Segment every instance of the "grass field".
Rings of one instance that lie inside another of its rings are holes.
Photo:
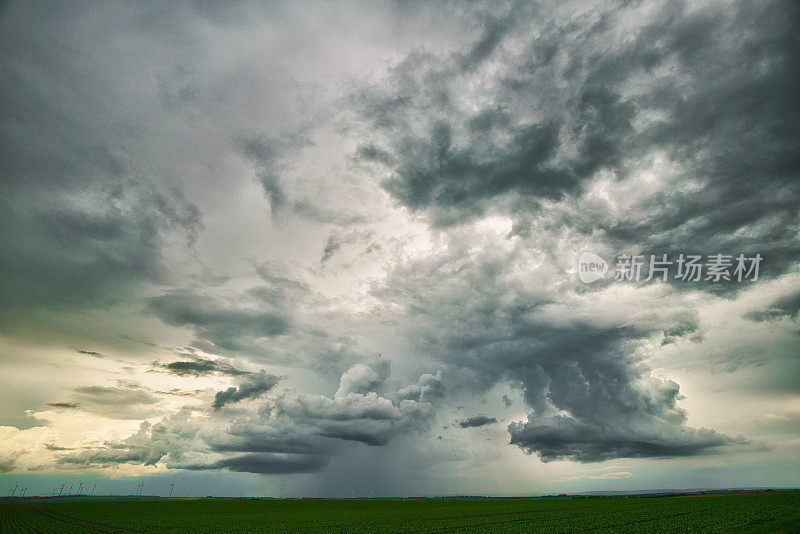
[[[800,532],[800,492],[764,492],[731,494],[658,497],[492,500],[173,500],[150,501],[40,502],[0,504],[0,533],[125,532],[181,532],[204,533],[251,532],[412,532],[416,533],[463,532],[681,532]]]

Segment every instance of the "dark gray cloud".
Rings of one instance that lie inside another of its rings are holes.
[[[203,225],[200,209],[186,198],[173,176],[161,174],[150,166],[152,158],[141,153],[143,130],[124,116],[122,109],[136,99],[114,91],[115,82],[98,73],[104,69],[95,49],[75,41],[74,24],[85,17],[85,10],[59,6],[45,13],[16,4],[5,7],[0,20],[0,76],[4,80],[0,102],[0,260],[0,329],[4,330],[24,319],[29,325],[44,311],[71,309],[90,310],[127,300],[145,285],[168,278],[166,257],[174,251],[190,249]]]
[[[286,332],[290,326],[286,315],[270,310],[255,310],[227,305],[209,297],[185,291],[176,291],[149,299],[148,304],[151,311],[166,323],[175,326],[187,326],[193,328],[199,338],[222,348],[230,350],[239,350],[245,347],[247,339],[277,336]]]
[[[317,472],[324,468],[329,462],[329,457],[325,456],[269,454],[265,453],[254,453],[235,456],[204,465],[198,464],[183,465],[181,469],[196,470],[213,470],[226,469],[232,471],[265,474],[284,474]]]
[[[215,373],[232,376],[237,376],[250,374],[249,372],[238,369],[226,361],[209,359],[197,356],[195,356],[190,360],[183,360],[166,363],[154,362],[153,367],[157,369],[162,369],[168,372],[181,376],[197,376]]]
[[[322,395],[294,394],[283,394],[269,399],[261,411],[266,418],[295,426],[307,434],[346,441],[355,441],[374,446],[386,445],[394,436],[426,430],[435,415],[435,410],[431,404],[401,397],[396,403],[376,393],[374,389],[380,389],[390,374],[389,361],[379,358],[369,364],[356,364],[341,375],[339,388],[332,398]]]
[[[761,4],[739,2],[691,10],[682,3],[671,3],[641,17],[639,4],[605,7],[598,16],[581,15],[564,25],[552,24],[531,36],[522,21],[544,16],[517,5],[512,28],[497,21],[488,24],[485,34],[466,55],[440,56],[413,52],[380,83],[366,87],[354,94],[353,103],[368,126],[355,158],[387,168],[390,174],[383,186],[402,204],[430,216],[436,225],[456,224],[486,213],[502,212],[514,216],[516,233],[528,234],[532,217],[552,200],[577,198],[602,174],[620,185],[636,181],[643,163],[657,156],[674,169],[675,177],[660,176],[675,186],[660,187],[631,207],[630,216],[612,216],[594,209],[551,214],[547,229],[571,228],[587,235],[601,235],[618,250],[638,250],[644,253],[715,252],[760,252],[769,258],[763,269],[768,273],[782,273],[800,253],[796,237],[800,199],[800,129],[800,106],[792,96],[800,89],[798,5],[786,1]],[[631,17],[639,17],[622,42],[615,31]],[[484,71],[463,58],[482,58],[493,53]]]
[[[57,408],[63,408],[72,409],[77,408],[80,406],[76,403],[66,402],[53,402],[51,403],[47,403],[47,406],[49,406]]]
[[[479,15],[482,20],[483,31],[479,39],[475,42],[467,53],[463,55],[456,54],[457,60],[461,67],[466,70],[470,69],[491,56],[503,39],[512,29],[515,22],[515,14],[513,9],[507,9],[511,5],[498,5],[493,6],[498,13],[491,14],[487,13],[483,13]],[[504,8],[506,12],[503,16],[497,16]]]
[[[213,451],[226,453],[230,452],[303,454],[324,455],[333,453],[333,449],[326,441],[322,439],[286,429],[278,430],[260,428],[256,425],[239,424],[234,426],[223,436],[210,436],[209,445]]]
[[[309,139],[299,132],[285,134],[278,138],[269,139],[251,138],[241,141],[243,153],[257,165],[256,177],[269,201],[272,215],[276,216],[283,210],[287,203],[287,197],[280,179],[280,174],[285,167],[287,154],[309,144]]]
[[[353,158],[386,177],[381,185],[400,203],[447,231],[484,216],[499,214],[512,218],[513,233],[544,254],[531,261],[557,261],[566,231],[574,239],[602,243],[605,250],[651,254],[761,253],[765,258],[761,276],[775,276],[793,267],[800,255],[797,233],[800,201],[800,107],[791,95],[800,89],[798,5],[781,2],[758,5],[742,2],[691,10],[682,3],[660,6],[643,17],[640,3],[600,7],[602,12],[576,16],[567,24],[549,24],[532,33],[520,22],[536,18],[522,6],[515,11],[515,25],[492,24],[468,52],[445,55],[414,51],[397,64],[381,82],[357,89],[350,101],[366,125]],[[708,430],[686,427],[686,413],[677,406],[679,387],[673,381],[650,378],[640,346],[659,334],[664,345],[688,338],[699,331],[697,312],[668,298],[651,303],[662,312],[604,321],[563,310],[570,290],[527,292],[523,281],[509,281],[525,253],[492,251],[476,257],[477,244],[451,235],[448,252],[398,269],[377,297],[406,304],[414,323],[408,331],[420,353],[432,354],[465,382],[487,388],[504,379],[519,387],[532,412],[528,421],[509,425],[512,443],[545,460],[597,461],[617,457],[692,456],[744,441]],[[747,284],[676,284],[677,290],[741,291]],[[751,316],[758,321],[796,308],[792,298]],[[620,25],[626,27],[624,40],[618,39]],[[603,284],[579,291],[603,291]]]
[[[324,263],[330,259],[333,255],[341,249],[341,243],[337,237],[338,236],[331,235],[328,239],[325,246],[320,262]]]
[[[797,315],[800,310],[800,292],[793,292],[782,296],[771,303],[765,308],[757,311],[749,312],[745,317],[757,322],[761,322],[784,317],[791,317]]]
[[[238,387],[231,387],[225,390],[216,393],[212,406],[213,410],[219,410],[225,405],[238,402],[247,399],[253,399],[263,395],[273,389],[281,379],[279,377],[269,374],[262,370],[258,373],[250,374],[245,377],[240,383]]]
[[[102,191],[106,186],[99,185],[61,192],[57,189],[46,195],[16,191],[9,192],[0,206],[0,246],[6,252],[0,266],[5,282],[3,288],[16,287],[14,293],[2,294],[5,307],[22,305],[41,306],[70,305],[93,308],[99,302],[109,303],[127,295],[131,285],[157,279],[160,275],[162,234],[175,227],[194,232],[199,222],[199,214],[174,216],[175,209],[194,211],[193,207],[174,208],[166,198],[125,197],[123,185],[117,192]],[[92,201],[77,203],[75,197],[92,198]],[[5,181],[0,187],[7,189],[13,186]]]
[[[74,448],[68,447],[64,447],[58,446],[54,444],[46,444],[45,446],[47,450],[54,451],[61,451],[74,450]]]
[[[458,426],[463,429],[464,428],[475,428],[497,423],[497,419],[493,417],[489,417],[481,415],[477,415],[457,422]]]
[[[347,441],[355,441],[375,446],[385,445],[396,435],[427,429],[435,411],[431,405],[408,400],[400,401],[397,405],[373,392],[367,394],[349,393],[333,398],[316,395],[298,395],[294,396],[282,395],[270,400],[264,410],[265,416],[287,421],[306,429],[310,434]]]
[[[287,301],[307,301],[318,297],[307,283],[291,275],[286,267],[278,264],[256,264],[255,269],[257,274],[265,283],[250,290],[251,294],[266,302],[281,303]]]
[[[101,446],[60,447],[20,430],[19,440],[70,467],[156,466],[177,469],[275,474],[319,472],[331,464],[331,483],[393,474],[406,479],[444,471],[419,469],[442,444],[433,439],[413,447],[443,407],[483,411],[473,400],[519,397],[527,416],[507,426],[511,445],[546,462],[681,457],[741,450],[749,440],[690,425],[681,394],[713,413],[718,399],[737,387],[753,395],[747,418],[779,395],[797,394],[796,335],[800,207],[800,9],[795,2],[726,3],[563,2],[414,5],[316,4],[303,11],[276,2],[219,8],[184,3],[177,9],[132,4],[32,6],[22,2],[5,5],[0,15],[0,333],[13,337],[22,329],[45,338],[58,327],[75,337],[60,347],[94,347],[127,360],[79,358],[97,371],[135,376],[149,361],[158,387],[122,382],[66,389],[64,401],[49,403],[49,425],[83,410],[111,419],[151,420],[173,402],[193,403],[206,392],[171,387],[189,377],[230,381],[208,400]],[[765,258],[759,284],[578,284],[570,274],[573,253],[586,247],[602,254],[761,253]],[[277,390],[278,376],[247,370],[281,364],[295,389]],[[21,463],[6,446],[0,471],[34,465],[37,451]],[[494,417],[478,416],[455,422],[461,429],[496,424]],[[687,389],[667,378],[700,369]],[[706,371],[720,381],[720,392],[701,391]],[[473,440],[489,431],[459,434],[468,459]],[[718,326],[725,309],[744,333]],[[766,419],[793,429],[795,419],[781,413]],[[49,344],[20,351],[44,361]],[[162,337],[195,347],[165,351]],[[17,362],[13,342],[2,354]]]
[[[377,359],[369,366],[354,366],[342,376],[339,390],[333,398],[321,396],[286,393],[267,399],[259,414],[250,413],[229,421],[215,419],[217,412],[211,412],[210,418],[191,418],[192,410],[187,407],[155,424],[144,421],[138,431],[124,440],[105,443],[101,446],[74,452],[69,448],[57,449],[59,463],[83,467],[107,467],[119,464],[135,464],[152,465],[161,462],[171,469],[202,470],[226,470],[267,474],[318,472],[325,467],[343,442],[358,442],[376,446],[386,445],[393,437],[426,429],[434,414],[431,405],[404,400],[396,404],[374,392],[358,393],[352,390],[362,390],[370,386],[379,387],[388,376],[388,361]],[[241,386],[218,393],[214,407],[246,398],[255,398],[273,389],[279,378],[263,372],[246,376]],[[364,368],[377,370],[373,376]]]
[[[618,458],[664,458],[696,455],[706,453],[720,446],[747,443],[744,439],[725,436],[709,429],[669,428],[660,422],[645,439],[639,432],[623,427],[600,426],[565,416],[558,415],[540,420],[532,417],[526,422],[511,423],[508,428],[512,443],[530,454],[537,453],[543,462],[567,459],[582,462],[594,462]]]
[[[557,295],[544,286],[527,286],[523,277],[531,275],[524,256],[517,258],[517,252],[488,247],[463,263],[463,247],[475,247],[482,243],[477,236],[464,233],[461,240],[455,238],[438,254],[397,270],[377,296],[410,308],[407,338],[415,340],[414,349],[427,354],[449,369],[453,387],[466,391],[487,390],[503,380],[518,388],[531,411],[529,422],[509,425],[513,444],[541,455],[542,459],[567,458],[585,461],[613,458],[615,454],[668,456],[667,442],[673,446],[676,455],[706,452],[720,446],[741,443],[716,433],[685,427],[686,413],[676,405],[680,388],[675,382],[652,378],[639,347],[648,339],[664,338],[664,331],[676,338],[686,338],[696,330],[695,310],[676,298],[662,300],[658,307],[641,314],[643,304],[612,301],[606,304],[566,290]],[[568,431],[561,442],[557,430],[565,430],[567,420],[576,428],[595,428],[582,447],[572,441]],[[614,443],[603,436],[616,434],[620,438]],[[616,316],[610,316],[606,306],[614,306]],[[555,430],[552,420],[561,423]]]

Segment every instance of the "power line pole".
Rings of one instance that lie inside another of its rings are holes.
[[[62,484],[59,491],[59,496],[61,496],[65,485],[65,483],[62,483]]]

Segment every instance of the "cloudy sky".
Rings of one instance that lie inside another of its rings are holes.
[[[146,493],[202,495],[309,495],[526,494],[599,490],[800,485],[800,10],[796,2],[544,2],[540,3],[234,2],[4,3],[0,13],[0,483],[46,494],[63,484],[97,484],[97,491],[130,493],[143,481]],[[580,281],[578,257],[587,250],[607,261],[607,276],[590,284]],[[642,279],[615,279],[620,256],[642,256]],[[701,255],[700,280],[678,277],[680,255]],[[731,256],[730,280],[707,277],[714,254]],[[736,279],[738,255],[762,258],[758,274]],[[665,276],[648,277],[650,257],[674,262]]]

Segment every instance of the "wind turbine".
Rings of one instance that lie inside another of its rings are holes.
[[[175,485],[174,481],[169,485],[170,489],[170,492],[169,497],[171,498],[173,492],[174,486]]]

